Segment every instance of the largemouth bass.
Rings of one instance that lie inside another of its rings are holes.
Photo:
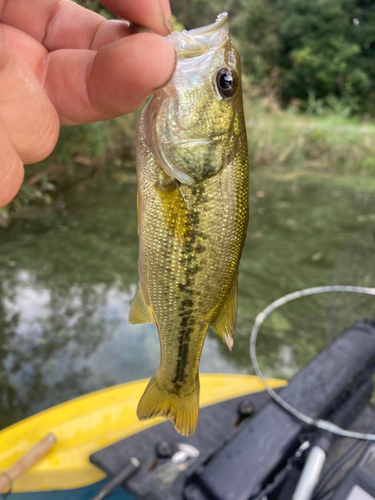
[[[163,415],[171,420],[177,431],[184,435],[191,435],[196,428],[199,408],[199,361],[208,326],[212,324],[228,348],[232,350],[237,308],[237,279],[239,262],[246,235],[248,216],[248,152],[242,101],[240,59],[228,32],[228,15],[224,13],[210,26],[183,32],[173,32],[168,38],[177,51],[177,64],[173,77],[167,85],[155,93],[144,109],[140,121],[137,152],[139,239],[139,285],[130,310],[129,323],[152,323],[157,326],[160,338],[161,356],[160,366],[150,381],[140,401],[137,412],[140,420]]]

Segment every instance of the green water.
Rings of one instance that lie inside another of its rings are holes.
[[[8,228],[0,231],[0,427],[6,426],[38,411],[80,395],[115,384],[151,376],[158,366],[159,348],[157,331],[153,325],[129,325],[126,318],[137,281],[137,255],[138,251],[135,178],[132,172],[124,177],[112,176],[107,172],[65,193],[64,202],[57,200],[52,207],[29,213],[28,218],[16,221]],[[292,291],[306,287],[331,284],[374,285],[375,281],[374,238],[375,214],[375,181],[364,177],[340,177],[314,172],[287,172],[254,171],[251,178],[250,223],[239,274],[239,308],[234,352],[230,354],[214,331],[209,333],[202,354],[201,371],[251,373],[248,350],[249,333],[255,316],[273,300]],[[268,319],[260,333],[259,352],[261,364],[268,375],[289,377],[329,341],[358,317],[375,317],[373,298],[352,296],[322,296],[305,298],[282,308]]]

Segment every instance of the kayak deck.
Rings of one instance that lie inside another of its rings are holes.
[[[126,437],[162,422],[163,418],[144,421],[139,421],[136,414],[136,409],[140,398],[149,380],[143,380],[122,384],[80,397],[39,413],[9,427],[0,432],[0,473],[6,471],[30,449],[48,433],[52,432],[57,438],[57,443],[47,456],[41,460],[13,484],[13,492],[47,491],[52,490],[63,490],[83,487],[98,482],[104,478],[105,474],[89,462],[89,456],[96,451]],[[264,386],[257,377],[248,375],[226,374],[201,374],[200,406],[202,407],[244,395],[262,391]],[[274,388],[286,385],[284,380],[268,379],[269,385]]]

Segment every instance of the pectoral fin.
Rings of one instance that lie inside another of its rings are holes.
[[[229,295],[221,310],[219,312],[216,318],[212,324],[223,341],[226,344],[230,351],[232,351],[234,334],[235,326],[236,322],[237,306],[237,298],[238,282],[237,278],[236,278]]]
[[[139,285],[136,292],[136,293],[132,302],[131,307],[129,313],[129,323],[132,324],[149,323],[153,323],[152,319],[145,303],[143,295]]]
[[[182,189],[177,186],[175,182],[171,182],[163,186],[159,186],[159,197],[163,211],[165,224],[169,229],[175,238],[181,242],[185,242],[187,237],[191,234],[191,221]]]

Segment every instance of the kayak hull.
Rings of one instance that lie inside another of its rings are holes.
[[[144,421],[139,421],[136,414],[138,402],[148,382],[145,380],[123,384],[80,397],[39,413],[0,431],[0,474],[10,468],[38,442],[47,434],[52,432],[57,437],[57,442],[53,449],[27,472],[13,483],[13,493],[28,493],[29,496],[21,496],[22,500],[34,500],[30,493],[38,492],[38,499],[49,500],[48,494],[45,499],[40,492],[53,492],[53,498],[57,500],[57,491],[70,490],[69,495],[73,495],[73,490],[95,485],[95,492],[100,487],[96,484],[107,476],[101,470],[89,462],[89,456],[101,449],[134,434],[163,422],[163,418]],[[200,406],[203,407],[244,395],[262,391],[263,386],[257,377],[247,375],[227,374],[201,374],[201,389]],[[273,387],[280,387],[286,384],[284,380],[270,379],[269,384]],[[77,499],[86,498],[86,493],[82,489]]]

